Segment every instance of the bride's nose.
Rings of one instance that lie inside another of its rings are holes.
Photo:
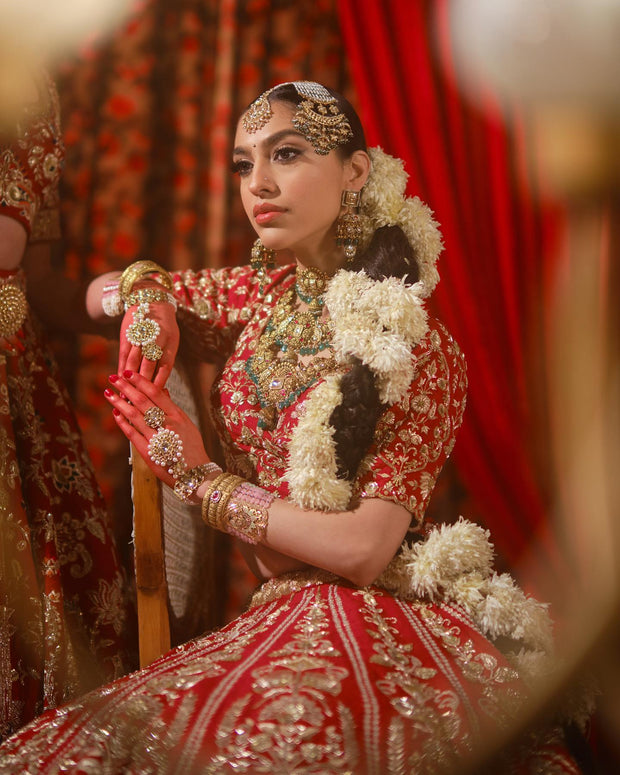
[[[272,175],[268,164],[259,162],[253,165],[248,186],[249,191],[254,195],[258,196],[276,191],[277,187]]]

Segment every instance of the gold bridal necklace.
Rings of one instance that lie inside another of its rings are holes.
[[[325,272],[313,267],[304,268],[298,267],[295,288],[286,292],[276,304],[260,338],[255,352],[246,363],[245,371],[255,384],[261,407],[258,424],[261,429],[272,430],[277,426],[278,413],[290,405],[321,376],[335,369],[336,364],[334,354],[319,355],[330,347],[332,335],[331,321],[322,317],[324,302],[323,296],[330,278]],[[307,310],[297,309],[298,299],[307,305]],[[306,364],[300,359],[305,356],[317,356]]]

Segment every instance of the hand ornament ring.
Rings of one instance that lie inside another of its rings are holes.
[[[182,453],[183,451],[183,443],[178,433],[160,426],[157,431],[151,438],[148,444],[148,454],[150,458],[155,464],[168,468],[177,469],[179,465],[183,466],[184,461]]]
[[[149,427],[156,430],[162,427],[165,422],[165,414],[164,410],[157,406],[153,405],[145,411],[143,417],[146,424]]]
[[[153,342],[149,342],[142,345],[142,353],[143,357],[147,360],[156,362],[161,358],[163,354],[163,350],[157,343]]]
[[[147,344],[154,343],[160,332],[160,327],[158,322],[147,317],[142,317],[138,318],[134,315],[134,320],[127,328],[125,334],[127,341],[134,346],[143,346]]]
[[[148,302],[141,302],[133,312],[132,323],[127,327],[125,334],[127,341],[134,346],[143,347],[149,345],[155,345],[156,340],[161,330],[158,322],[148,317],[149,310],[149,306]],[[156,358],[150,358],[146,356],[149,360],[156,360]]]

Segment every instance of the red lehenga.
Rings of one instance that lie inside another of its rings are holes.
[[[195,773],[432,773],[453,762],[508,721],[528,692],[515,666],[479,631],[464,609],[450,602],[391,592],[378,585],[360,589],[329,573],[315,569],[282,575],[259,587],[247,612],[222,629],[179,646],[146,668],[42,717],[0,747],[0,772]],[[216,353],[229,356],[213,395],[213,407],[229,469],[287,498],[288,448],[303,406],[321,380],[283,410],[273,432],[259,426],[260,402],[247,365],[261,331],[277,300],[294,282],[294,269],[290,267],[272,272],[263,290],[254,270],[243,268],[187,273],[175,278],[182,334],[196,354],[207,358]],[[432,321],[428,333],[411,354],[415,361],[414,377],[404,398],[384,412],[362,473],[355,485],[354,497],[386,498],[405,505],[412,513],[412,540],[424,545],[423,515],[436,477],[452,448],[464,407],[466,383],[463,355],[442,326]],[[506,762],[505,772],[575,773],[579,771],[563,747],[559,732],[549,732],[517,762]],[[388,571],[384,587],[394,586]]]
[[[39,714],[129,670],[125,633],[128,618],[127,589],[107,519],[105,506],[57,365],[34,315],[29,310],[23,324],[23,351],[0,347],[0,740]],[[32,241],[56,239],[58,235],[57,186],[63,151],[56,94],[50,81],[50,93],[29,108],[27,120],[9,144],[0,145],[0,214],[22,222]],[[19,270],[0,273],[0,287],[9,284],[27,291],[25,275]]]

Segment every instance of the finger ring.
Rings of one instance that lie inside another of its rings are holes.
[[[151,460],[157,465],[165,467],[176,467],[176,464],[183,460],[183,444],[179,435],[172,430],[160,427],[157,431],[151,438],[148,445],[148,454]]]
[[[144,358],[150,361],[158,361],[162,357],[163,353],[162,349],[159,345],[154,342],[148,342],[142,346],[142,354]]]
[[[164,410],[157,406],[154,405],[145,410],[143,417],[146,424],[149,427],[156,430],[162,427],[165,422],[165,414]]]

